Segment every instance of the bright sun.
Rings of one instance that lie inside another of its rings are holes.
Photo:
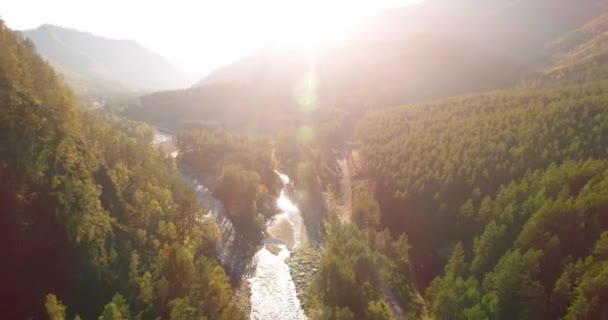
[[[419,0],[383,0],[371,1],[343,0],[323,1],[319,0],[299,1],[282,0],[276,2],[274,9],[264,14],[263,18],[273,25],[269,32],[272,42],[293,47],[316,47],[326,43],[335,41],[341,38],[347,31],[366,18],[382,8],[403,6],[421,1]]]
[[[318,2],[313,1],[304,4],[298,8],[294,6],[286,9],[283,24],[281,29],[273,30],[275,41],[280,44],[299,47],[314,47],[326,42],[338,39],[346,29],[352,26],[354,18],[352,14],[346,14],[331,7],[324,7]]]

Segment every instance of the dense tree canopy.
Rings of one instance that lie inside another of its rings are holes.
[[[206,130],[199,129],[182,132],[176,137],[181,160],[197,175],[203,176],[207,175],[219,176],[226,165],[239,165],[248,170],[258,172],[261,183],[274,194],[277,195],[281,187],[280,181],[275,172],[276,165],[272,156],[272,148],[270,142],[266,139],[233,133],[222,130]]]
[[[444,265],[444,272],[432,281],[426,292],[429,310],[437,319],[542,319],[547,318],[592,319],[603,311],[600,307],[607,297],[597,260],[593,255],[595,242],[601,247],[600,235],[608,229],[606,191],[607,163],[601,159],[608,159],[608,82],[592,82],[580,86],[509,90],[453,98],[369,114],[360,123],[357,132],[367,177],[374,182],[374,190],[381,207],[382,222],[396,232],[407,232],[412,242],[418,284],[422,287],[437,274],[433,266]],[[594,288],[583,292],[590,284],[592,280]],[[453,254],[447,262],[445,252]],[[584,274],[591,280],[583,281]]]
[[[377,184],[376,192],[383,208],[385,222],[396,230],[421,233],[420,222],[427,227],[426,231],[433,234],[435,246],[440,247],[455,240],[456,222],[463,228],[468,228],[468,219],[459,219],[459,211],[469,211],[472,206],[484,206],[486,197],[497,191],[501,185],[523,176],[527,171],[541,168],[570,159],[600,158],[608,156],[608,112],[606,106],[608,99],[607,82],[598,82],[575,87],[501,91],[454,98],[370,114],[361,121],[357,133],[369,175]]]
[[[231,290],[227,277],[214,258],[214,240],[217,228],[212,222],[205,220],[192,190],[178,178],[173,161],[149,145],[150,131],[144,127],[115,119],[85,114],[78,109],[70,92],[47,64],[36,53],[32,44],[0,22],[0,210],[1,242],[3,252],[9,257],[0,266],[3,297],[11,297],[2,304],[0,313],[9,318],[44,318],[44,314],[53,319],[73,318],[77,314],[88,319],[114,319],[170,317],[184,309],[193,309],[191,314],[197,318],[220,318],[224,315],[236,316],[229,303]]]
[[[177,144],[180,151],[179,161],[191,171],[194,176],[199,177],[210,187],[214,194],[223,204],[239,235],[252,244],[256,245],[261,238],[265,225],[265,219],[275,213],[274,201],[281,188],[281,182],[275,170],[277,165],[272,157],[272,149],[269,140],[219,130],[211,131],[198,129],[183,132],[177,136]]]
[[[333,213],[325,222],[325,245],[313,290],[315,300],[309,310],[309,315],[314,319],[395,319],[393,308],[398,306],[408,309],[408,319],[418,319],[424,314],[423,303],[414,285],[409,256],[410,245],[406,236],[392,237],[388,230],[380,230],[371,225],[360,227],[353,223],[341,223]],[[374,199],[365,198],[367,208],[374,207]],[[376,213],[369,211],[363,214],[369,214],[368,222]],[[387,295],[393,295],[397,298],[390,301]]]
[[[601,275],[603,263],[608,224],[604,209],[608,204],[608,161],[587,160],[578,162],[568,161],[560,166],[552,165],[545,170],[540,170],[527,174],[522,180],[505,185],[496,196],[488,201],[487,206],[492,213],[488,216],[476,218],[486,226],[482,234],[476,237],[470,259],[466,259],[462,246],[458,245],[454,250],[442,276],[434,280],[427,292],[434,313],[438,319],[470,318],[509,319],[537,319],[554,318],[577,319],[598,319],[605,314],[600,301],[606,301],[606,281]],[[480,215],[484,209],[480,208],[475,214]],[[592,282],[594,289],[586,289]]]
[[[286,190],[298,205],[307,229],[309,244],[319,244],[318,268],[309,268],[312,289],[304,303],[310,319],[392,319],[412,319],[608,319],[608,67],[608,17],[593,8],[608,8],[595,0],[579,7],[565,1],[560,6],[544,0],[525,2],[503,1],[480,8],[480,21],[472,11],[446,19],[445,26],[457,26],[465,16],[470,33],[456,34],[441,32],[432,37],[409,35],[398,40],[343,47],[351,57],[334,65],[334,55],[318,56],[318,77],[300,72],[311,65],[296,62],[248,81],[206,81],[203,87],[150,94],[123,114],[184,131],[175,138],[180,153],[176,161],[150,145],[155,131],[145,124],[81,110],[67,86],[37,54],[33,43],[0,23],[0,248],[6,258],[0,264],[0,314],[8,318],[91,319],[245,319],[236,305],[228,276],[215,257],[219,230],[176,169],[202,182],[221,201],[245,250],[259,246],[267,220],[276,212],[276,198],[283,188],[277,169],[292,178]],[[371,108],[514,83],[523,71],[532,75],[515,88],[471,94],[364,113]],[[226,69],[252,64],[262,68],[244,68],[244,75],[277,63],[262,54]],[[512,18],[526,13],[530,17],[553,17],[533,26],[523,23],[512,26]],[[341,192],[352,192],[352,208],[343,202],[340,219],[333,212]],[[352,172],[343,172],[336,160],[351,154]],[[514,46],[522,49],[524,57],[511,59]],[[444,48],[452,48],[452,61],[445,60]],[[339,183],[344,174],[352,174],[352,182]],[[568,19],[558,17],[578,8]],[[354,144],[349,142],[356,122]],[[553,40],[545,47],[538,39]],[[492,26],[490,34],[479,26]]]

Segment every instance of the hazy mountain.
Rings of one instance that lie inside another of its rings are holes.
[[[487,1],[475,0],[427,0],[417,5],[388,10],[372,18],[341,41],[324,47],[311,56],[307,52],[268,47],[213,72],[194,86],[208,89],[194,89],[178,94],[170,92],[172,122],[195,120],[202,111],[197,109],[214,109],[203,99],[197,99],[196,94],[213,95],[231,110],[239,110],[243,113],[267,113],[275,117],[279,109],[285,115],[303,107],[312,108],[329,106],[363,110],[371,108],[393,106],[414,101],[510,86],[554,63],[555,53],[548,43],[554,42],[608,10],[607,1],[585,0],[530,0],[526,1],[506,0]],[[156,113],[163,113],[164,104],[156,104],[157,99],[147,98],[132,114],[148,120]],[[209,85],[231,86],[230,95],[224,96]],[[164,99],[162,92],[153,97]]]
[[[315,58],[315,71],[319,78],[321,91],[331,92],[331,96],[326,96],[330,103],[350,104],[393,105],[409,101],[500,87],[514,83],[521,77],[546,61],[545,44],[582,24],[608,9],[607,1],[543,0],[518,1],[512,0],[482,1],[478,0],[428,0],[418,5],[386,11],[364,24],[340,44],[321,50]],[[280,78],[293,84],[306,72],[308,65],[305,55],[292,55],[286,64],[285,52],[262,50],[255,55],[236,62],[211,74],[196,85],[223,82],[247,82],[255,86],[264,87],[268,78]]]
[[[120,40],[105,38],[86,32],[45,24],[36,29],[23,31],[24,36],[32,40],[39,52],[54,65],[57,70],[64,74],[71,85],[78,93],[82,94],[129,89],[130,90],[160,90],[181,87],[186,85],[184,76],[163,57],[132,40]]]
[[[553,63],[541,73],[542,80],[551,80],[555,82],[581,82],[595,79],[608,77],[608,68],[605,63],[608,62],[608,12],[587,23],[580,28],[567,34],[552,42],[547,46],[547,50],[553,54],[552,59]]]

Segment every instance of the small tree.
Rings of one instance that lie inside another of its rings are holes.
[[[62,320],[66,319],[66,307],[62,303],[54,294],[48,294],[46,297],[45,307],[47,315],[50,320]]]

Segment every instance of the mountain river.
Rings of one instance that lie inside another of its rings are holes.
[[[287,194],[292,186],[288,176],[276,171],[283,184],[280,195],[275,202],[280,212],[267,223],[266,231],[267,237],[261,242],[261,247],[250,260],[237,242],[234,228],[231,221],[227,218],[223,204],[212,195],[211,191],[205,187],[196,180],[192,180],[192,185],[195,190],[198,199],[209,211],[208,215],[214,219],[220,228],[221,233],[218,251],[220,261],[231,274],[242,274],[242,281],[248,281],[251,289],[250,297],[251,307],[250,320],[276,320],[287,319],[292,320],[307,319],[296,293],[296,288],[290,273],[289,267],[286,262],[292,251],[301,244],[305,236],[304,227],[300,211]],[[166,133],[160,132],[155,138],[155,142],[160,143],[170,140],[172,136]]]

